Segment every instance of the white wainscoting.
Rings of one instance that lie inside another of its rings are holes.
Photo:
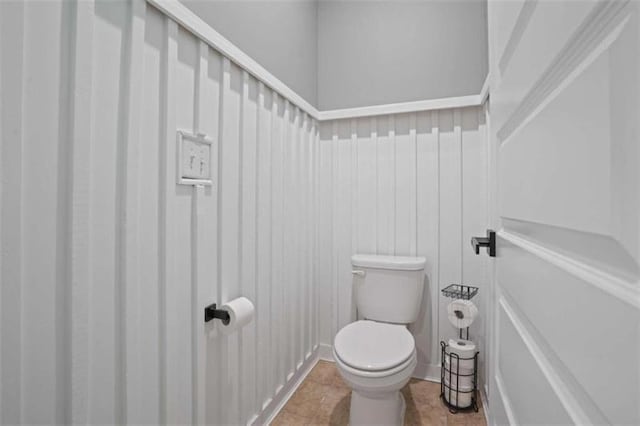
[[[240,424],[267,419],[297,379],[312,365],[317,354],[317,287],[314,283],[317,121],[146,2],[49,1],[0,3],[1,153],[0,396],[1,423],[152,423],[199,423]],[[205,133],[215,140],[215,164],[219,165],[213,187],[176,186],[176,129]],[[258,318],[240,332],[224,337],[212,323],[203,323],[203,308],[211,302],[225,302],[243,294],[254,301]]]
[[[483,106],[435,111],[426,111],[322,122],[320,128],[318,239],[319,249],[318,282],[321,289],[320,302],[320,341],[324,349],[331,345],[336,332],[355,318],[352,294],[350,256],[355,253],[372,253],[398,255],[419,255],[427,257],[426,284],[419,321],[410,327],[416,339],[419,361],[415,376],[439,380],[439,339],[453,337],[456,331],[446,319],[446,299],[440,298],[440,289],[451,283],[465,283],[481,287],[479,296],[474,301],[480,306],[481,318],[472,326],[471,337],[484,347],[484,294],[487,282],[487,256],[475,256],[470,245],[470,237],[484,234],[487,226],[487,153],[485,115]]]

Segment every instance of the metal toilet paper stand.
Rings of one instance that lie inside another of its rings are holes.
[[[451,413],[456,413],[463,410],[467,411],[472,409],[478,413],[477,393],[478,389],[478,350],[471,358],[462,358],[457,354],[447,350],[448,344],[441,340],[441,393],[440,397]],[[468,286],[460,284],[452,284],[441,290],[442,294],[446,297],[457,299],[469,300],[475,296],[478,291],[478,287]],[[460,389],[460,383],[464,378],[471,378],[471,389]],[[463,371],[461,375],[461,363],[469,363],[473,362],[473,372]],[[463,340],[463,329],[459,329],[459,338]],[[469,327],[466,327],[466,340],[469,340]],[[463,403],[470,398],[469,406]]]

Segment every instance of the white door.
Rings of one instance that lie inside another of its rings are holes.
[[[639,14],[640,2],[552,1],[488,1],[491,84],[490,106],[493,226],[498,230],[497,253],[493,267],[491,364],[488,373],[489,406],[492,418],[496,424],[640,424],[640,148],[640,47]]]

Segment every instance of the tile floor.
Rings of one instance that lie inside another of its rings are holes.
[[[339,375],[334,363],[320,360],[271,424],[275,426],[290,425],[347,425],[349,416],[350,390]],[[405,425],[445,425],[486,426],[482,406],[478,412],[451,414],[439,398],[440,384],[421,380],[413,379],[402,390],[407,406],[405,417]]]

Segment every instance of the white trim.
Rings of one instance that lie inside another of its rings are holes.
[[[327,361],[334,362],[333,355],[332,345],[326,344],[320,344],[319,347],[319,359]]]
[[[351,108],[322,111],[319,112],[319,120],[321,121],[373,116],[413,112],[432,110],[436,110],[458,108],[473,106],[478,106],[482,104],[481,94],[466,96],[454,97],[417,101]]]
[[[146,0],[146,1],[177,22],[233,62],[274,90],[314,118],[318,119],[319,111],[293,90],[219,33],[184,5],[175,0]]]
[[[484,104],[487,100],[490,92],[490,81],[491,75],[488,73],[486,77],[482,87],[479,95],[480,99],[480,105]]]
[[[498,231],[498,236],[520,248],[546,261],[572,275],[575,276],[626,303],[640,310],[640,284],[638,281],[632,282],[622,279],[557,252],[544,247],[504,230]]]
[[[517,426],[518,424],[513,411],[509,397],[507,395],[503,381],[500,372],[495,373],[494,378],[499,395],[506,415],[510,426]],[[486,424],[491,424],[490,422]]]
[[[478,389],[478,393],[479,392],[485,418],[485,421],[486,425],[493,425],[490,421],[490,415],[489,410],[488,399],[486,391],[487,388],[485,384],[485,387],[483,388]]]
[[[529,332],[509,303],[502,295],[498,303],[504,312],[524,343],[552,389],[568,414],[574,424],[581,425],[592,424],[593,422],[584,410],[569,387],[557,373],[543,351],[535,341],[535,339]]]
[[[434,364],[430,364],[418,362],[414,371],[411,377],[418,379],[432,382],[437,383],[441,383],[441,369],[440,365]]]
[[[300,368],[295,371],[290,380],[278,389],[276,395],[263,405],[263,409],[258,415],[253,417],[247,424],[250,425],[269,425],[279,413],[318,362],[319,361],[318,350],[315,350],[310,358],[307,358]]]

